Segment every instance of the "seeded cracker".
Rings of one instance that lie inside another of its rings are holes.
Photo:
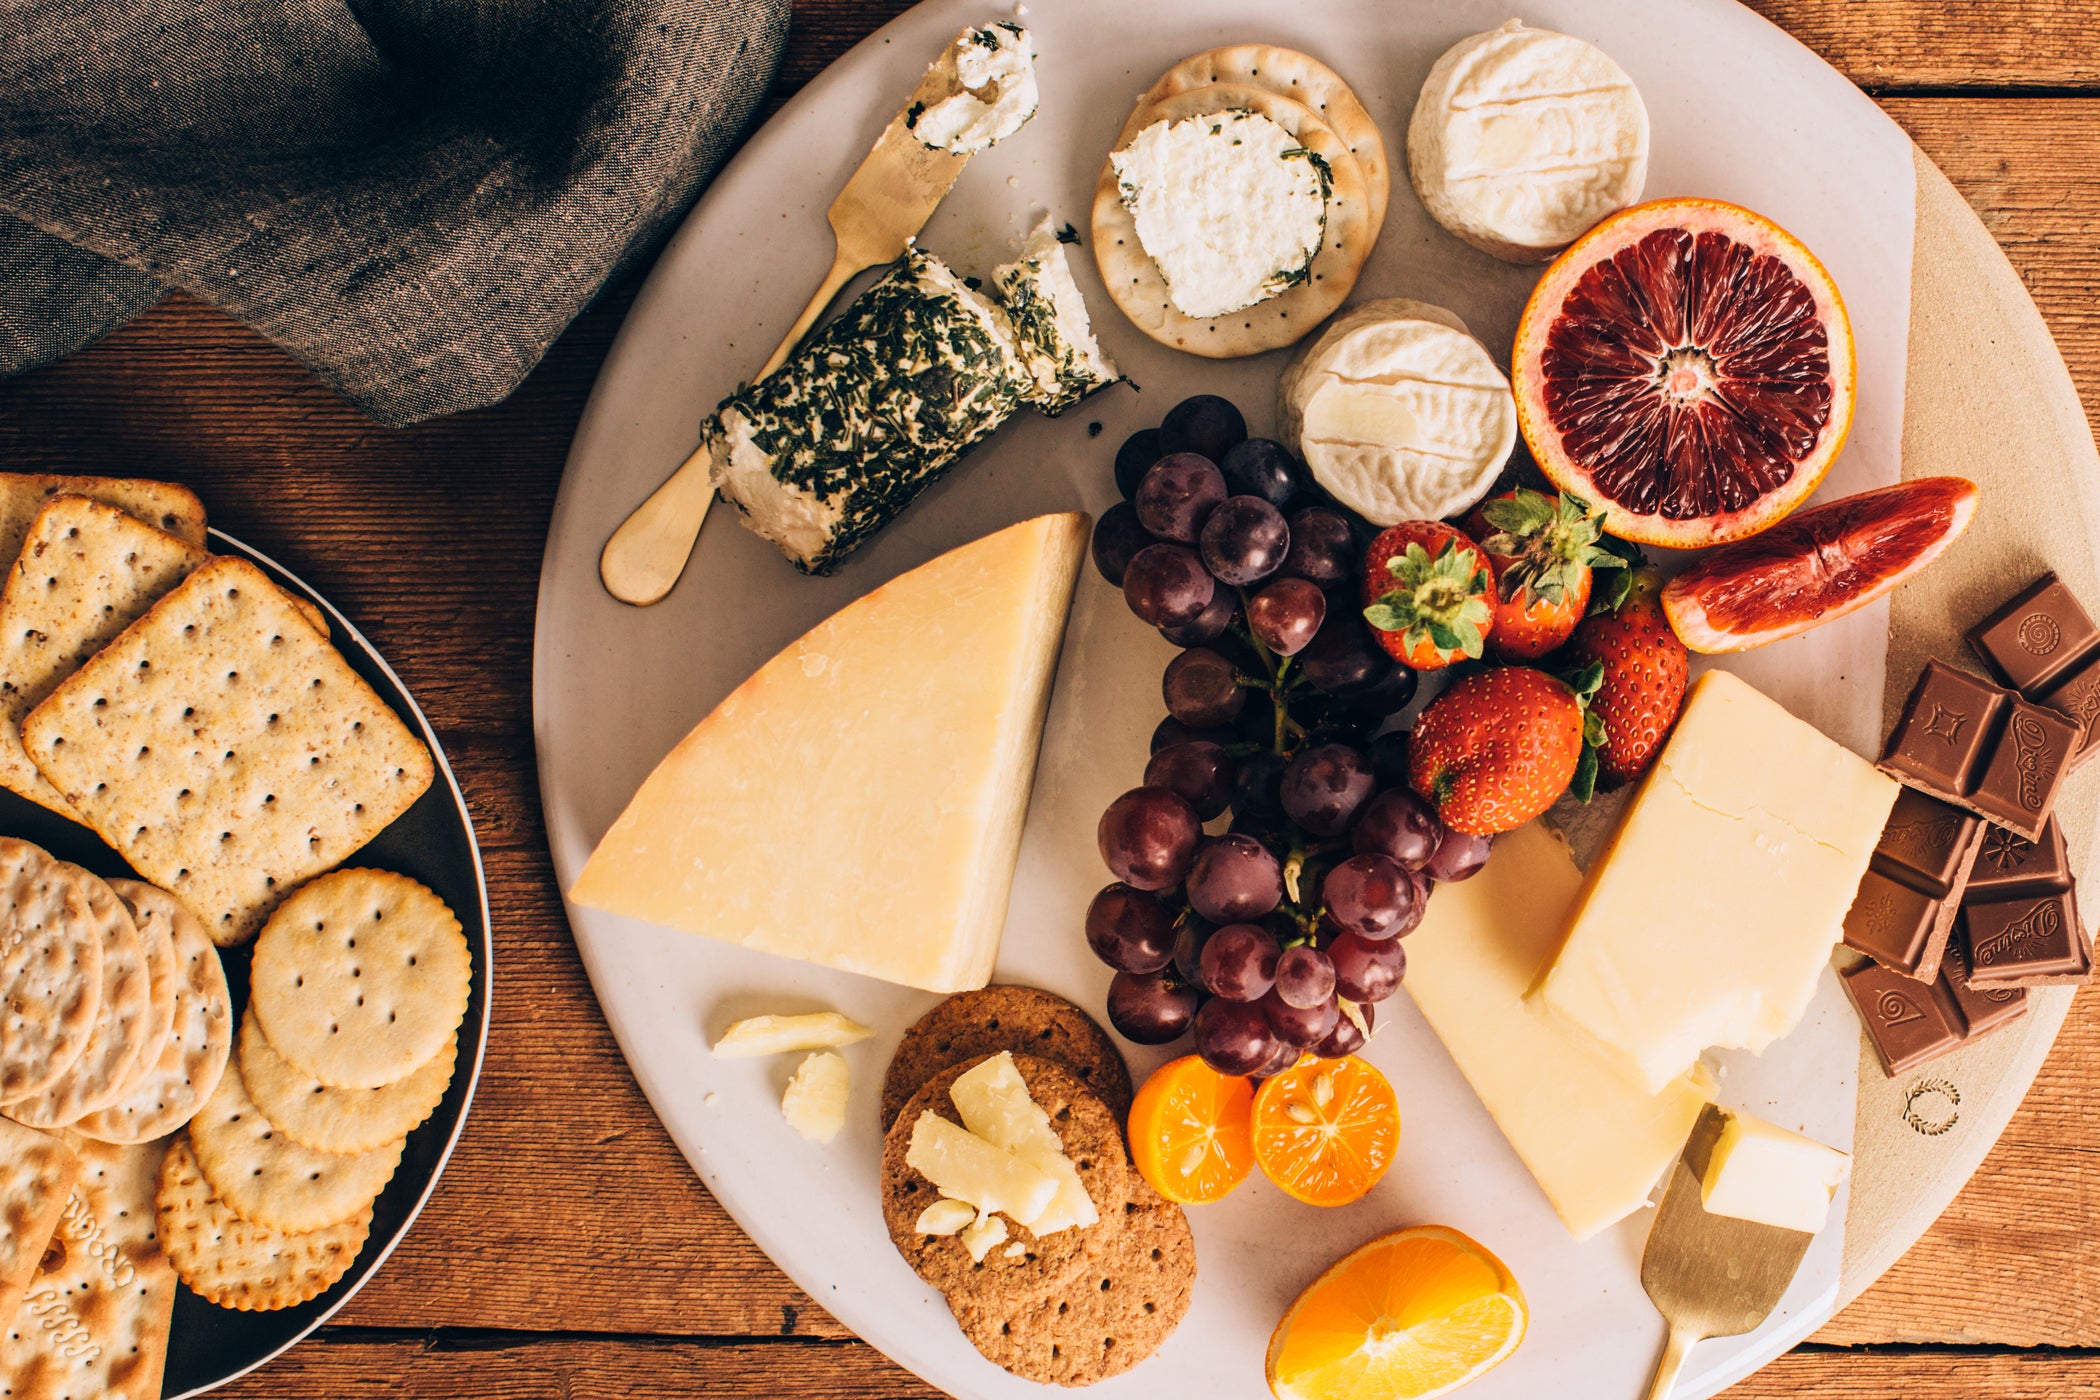
[[[21,745],[19,721],[65,679],[209,557],[205,550],[147,525],[120,510],[77,496],[58,496],[34,519],[0,590],[0,786],[71,818],[76,815],[56,788],[37,771]]]
[[[301,888],[274,913],[257,942],[251,965],[252,1008],[271,1044],[286,1061],[328,1087],[375,1089],[404,1078],[439,1054],[465,1015],[471,983],[471,953],[456,916],[433,892],[409,877],[375,869],[336,871]]]
[[[11,564],[20,554],[35,516],[58,495],[78,495],[117,509],[192,546],[203,548],[207,541],[205,509],[198,497],[186,488],[175,484],[132,478],[0,473],[0,563]]]
[[[373,1152],[353,1155],[320,1154],[297,1144],[273,1126],[253,1102],[237,1067],[222,1076],[217,1089],[188,1127],[200,1168],[219,1198],[245,1220],[290,1234],[316,1231],[351,1220],[368,1209],[397,1169],[404,1144],[399,1139]]]
[[[292,1067],[275,1051],[251,1008],[241,1024],[238,1053],[245,1084],[270,1121],[295,1142],[318,1151],[347,1154],[373,1150],[403,1137],[427,1119],[443,1099],[453,1077],[459,1047],[456,1033],[436,1056],[403,1079],[375,1089],[334,1089]]]
[[[86,1049],[58,1081],[40,1093],[8,1104],[0,1112],[24,1125],[47,1129],[61,1127],[113,1101],[146,1049],[146,1036],[152,1016],[151,986],[144,945],[128,909],[104,881],[79,866],[59,864],[78,881],[88,900],[91,923],[103,944],[101,1001]]]
[[[73,1144],[83,1166],[47,1255],[48,1267],[35,1278],[11,1326],[0,1333],[0,1391],[13,1400],[159,1400],[176,1284],[174,1273],[158,1244],[153,1199],[165,1143],[120,1148],[80,1141]]]
[[[347,1222],[318,1231],[295,1234],[272,1230],[241,1219],[215,1195],[199,1167],[190,1141],[181,1137],[170,1149],[162,1166],[157,1203],[159,1233],[175,1270],[191,1289],[217,1306],[244,1311],[269,1311],[295,1306],[319,1295],[342,1278],[366,1243],[373,1214],[369,1206]]]
[[[1003,1051],[1025,1054],[1060,1065],[1080,1078],[1120,1118],[1128,1114],[1132,1093],[1127,1067],[1109,1036],[1082,1009],[1049,992],[1023,986],[995,985],[950,996],[924,1015],[905,1032],[885,1074],[881,1098],[881,1121],[886,1131],[921,1084],[941,1070]]]
[[[195,909],[221,947],[245,942],[289,890],[346,859],[415,802],[434,777],[430,752],[253,564],[218,557],[198,570],[25,717],[22,737],[33,761],[85,820],[139,872]]]
[[[86,892],[64,867],[36,845],[13,838],[0,838],[0,1104],[48,1089],[87,1050],[100,1002],[103,942],[92,924]]]
[[[70,1148],[56,1137],[0,1120],[0,1318],[12,1318],[39,1265],[80,1172],[80,1163]]]
[[[166,892],[137,881],[111,880],[111,886],[135,912],[135,919],[158,920],[168,929],[176,971],[172,992],[173,1014],[169,1033],[152,1070],[112,1106],[88,1115],[71,1126],[76,1133],[110,1143],[138,1143],[163,1137],[184,1125],[215,1091],[228,1060],[232,1030],[231,1002],[220,956],[198,919]]]

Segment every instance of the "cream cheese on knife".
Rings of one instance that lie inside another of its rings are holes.
[[[982,28],[966,30],[945,50],[934,66],[950,78],[950,96],[909,113],[906,126],[927,146],[957,154],[970,154],[990,146],[1019,130],[1036,113],[1039,97],[1033,39],[1020,25],[1003,22]]]

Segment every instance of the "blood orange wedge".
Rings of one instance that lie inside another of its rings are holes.
[[[1450,1392],[1498,1365],[1521,1344],[1529,1313],[1520,1287],[1500,1260],[1469,1237],[1444,1227],[1422,1226],[1374,1239],[1329,1268],[1294,1302],[1273,1333],[1266,1356],[1266,1375],[1276,1400],[1423,1400]]]
[[[1661,546],[1700,547],[1748,537],[1784,518],[1816,488],[1843,444],[1853,413],[1856,366],[1850,325],[1835,284],[1813,254],[1776,224],[1746,209],[1707,199],[1672,199],[1639,204],[1603,221],[1554,260],[1527,303],[1514,346],[1512,380],[1523,438],[1554,484],[1600,506],[1610,534]]]
[[[1363,1197],[1391,1166],[1401,1129],[1396,1096],[1385,1075],[1360,1058],[1320,1059],[1307,1055],[1295,1067],[1266,1079],[1254,1097],[1252,1129],[1253,1155],[1264,1174],[1295,1199],[1319,1206],[1343,1206]]]
[[[1940,555],[1965,530],[1975,512],[1980,494],[1972,482],[1957,477],[1928,477],[1843,498],[1801,512],[1760,536],[1711,551],[1663,588],[1662,607],[1672,629],[1690,650],[1705,653],[1736,652],[1793,636],[1854,611],[1885,595]]]
[[[1163,1197],[1179,1204],[1204,1204],[1224,1198],[1250,1174],[1255,1164],[1250,1137],[1250,1119],[1255,1089],[1250,1079],[1216,1072],[1192,1054],[1169,1062],[1156,1070],[1135,1095],[1127,1122],[1133,1162],[1143,1179]]]

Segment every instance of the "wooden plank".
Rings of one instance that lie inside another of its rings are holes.
[[[217,1392],[231,1400],[269,1400],[288,1395],[445,1400],[468,1394],[479,1400],[622,1400],[644,1394],[655,1400],[774,1400],[791,1391],[800,1400],[938,1400],[938,1393],[860,1343],[744,1341],[726,1344],[691,1340],[540,1337],[519,1334],[439,1335],[426,1340],[397,1334],[336,1331],[303,1344],[261,1372]],[[2100,1357],[2056,1353],[1967,1354],[1928,1350],[1887,1353],[1806,1351],[1787,1356],[1728,1392],[1729,1400],[1889,1400],[2089,1400],[2100,1395]],[[1239,1394],[1262,1393],[1258,1374]]]

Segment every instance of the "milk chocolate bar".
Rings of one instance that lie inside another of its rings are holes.
[[[1963,672],[1935,659],[1927,663],[1890,738],[1879,767],[1898,780],[2033,840],[2042,832],[2080,736],[2077,725],[2060,713],[2034,705],[2010,691]]]
[[[1946,982],[1952,997],[1962,1013],[1967,1039],[1972,1039],[1994,1030],[2024,1015],[2028,1008],[2028,993],[2024,987],[1980,987],[1971,982],[1966,948],[1963,939],[1954,939],[1947,947],[1945,957]]]
[[[1887,1074],[1891,1077],[1952,1051],[1962,1043],[1967,1033],[1963,1014],[1944,976],[1929,983],[1914,980],[1869,960],[1844,973],[1842,979]]]
[[[1986,830],[1966,885],[1966,897],[1981,903],[2072,889],[2074,883],[2061,825],[2053,816],[2033,842],[1999,827]]]
[[[1971,988],[2076,984],[2091,978],[2091,950],[2069,889],[1996,903],[1966,905],[1961,913]]]
[[[1937,977],[1941,960],[1956,923],[1963,891],[1982,845],[1986,825],[1973,815],[1906,786],[1899,795],[1843,925],[1844,943],[1902,975],[1929,982]]]
[[[1996,676],[2027,699],[2065,714],[2079,725],[2079,740],[2072,756],[2075,767],[2100,747],[2100,659],[2100,628],[2056,574],[2042,576],[1969,632],[1971,646]]]

